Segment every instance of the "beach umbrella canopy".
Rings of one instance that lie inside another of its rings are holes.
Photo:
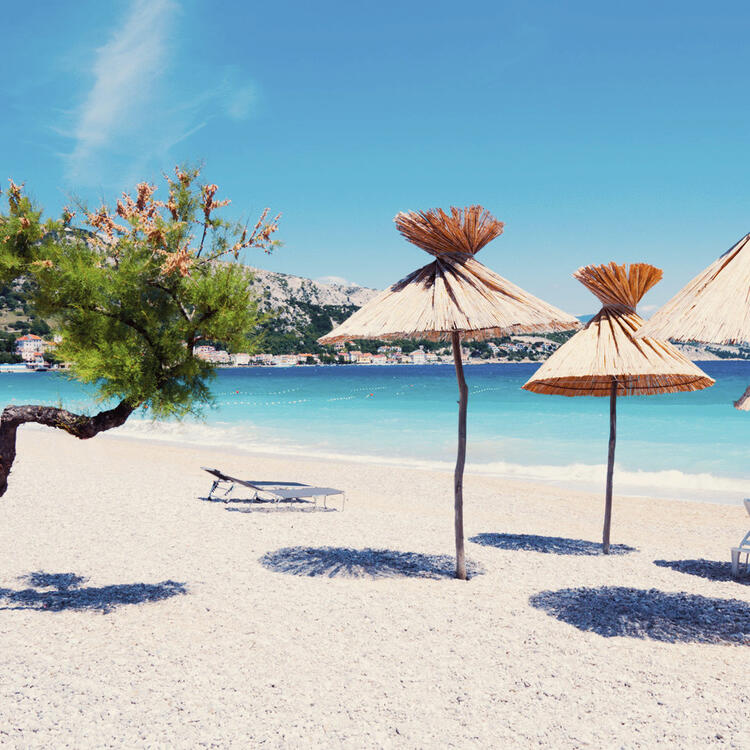
[[[644,324],[639,335],[682,341],[722,344],[733,344],[750,343],[750,234],[747,234],[690,282]],[[735,404],[738,409],[750,410],[750,387]]]
[[[518,333],[568,330],[580,326],[577,319],[531,295],[475,260],[475,253],[503,232],[503,224],[481,206],[400,213],[395,218],[396,227],[406,239],[434,256],[435,260],[391,286],[318,341],[327,344],[355,339],[391,339],[414,338],[451,341],[459,391],[459,426],[458,449],[454,486],[455,496],[456,576],[466,579],[464,551],[462,483],[466,449],[466,414],[468,394],[461,357],[461,339],[484,339]]]
[[[616,396],[643,395],[701,390],[715,382],[671,344],[649,337],[636,338],[635,334],[644,323],[634,310],[643,295],[662,278],[662,270],[645,263],[626,265],[610,263],[606,265],[590,265],[577,270],[573,275],[600,299],[604,306],[587,326],[556,351],[522,387],[536,393],[570,396],[610,396],[610,433],[608,457],[603,545],[604,552],[609,553],[612,494],[612,481],[616,435]]]

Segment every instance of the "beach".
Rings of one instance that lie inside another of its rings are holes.
[[[567,747],[747,747],[750,741],[747,671],[750,640],[750,585],[728,579],[725,562],[750,523],[741,503],[727,505],[615,495],[612,540],[620,554],[596,555],[604,508],[602,495],[467,473],[465,484],[465,518],[470,581],[452,579],[453,491],[451,472],[156,443],[108,434],[85,443],[44,429],[22,429],[8,492],[0,503],[0,671],[0,745],[22,747]],[[296,481],[346,490],[344,512],[305,505],[206,502],[212,479],[199,467],[214,466],[239,477]]]

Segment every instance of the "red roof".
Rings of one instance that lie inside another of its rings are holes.
[[[42,340],[41,337],[33,334],[28,334],[16,339],[16,341],[38,340]]]

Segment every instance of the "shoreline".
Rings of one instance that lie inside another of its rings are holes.
[[[274,459],[290,458],[294,460],[329,462],[362,466],[369,466],[453,474],[454,462],[435,459],[407,459],[377,454],[357,455],[316,451],[310,447],[282,445],[264,449],[257,446],[240,446],[227,442],[213,445],[169,434],[137,434],[127,431],[128,427],[143,426],[148,430],[153,423],[145,419],[128,423],[123,428],[102,434],[106,439],[132,441],[146,445],[167,445],[177,448],[183,448],[227,451],[235,455]],[[742,503],[742,499],[750,493],[750,481],[740,477],[716,476],[704,473],[688,474],[676,470],[638,471],[627,470],[615,464],[615,493],[622,497],[646,498],[650,497],[679,502],[707,503],[711,505],[733,506]],[[473,463],[469,455],[465,470],[466,474],[534,486],[584,492],[593,495],[603,494],[606,464],[570,464],[562,465],[506,464],[505,470],[496,468],[496,464]],[[694,489],[699,482],[708,485],[726,483],[727,487],[719,490],[706,487]],[[580,476],[576,479],[554,476],[555,472],[562,474],[566,470],[572,470]],[[601,474],[600,478],[581,479],[580,474]],[[678,477],[682,484],[671,488],[668,482]],[[31,426],[32,430],[48,431],[52,428]],[[638,477],[639,481],[629,481],[621,477]],[[663,484],[654,488],[653,484],[663,478]],[[539,476],[542,471],[548,476]],[[694,496],[679,496],[690,493]],[[222,430],[215,426],[220,435]]]
[[[341,363],[289,364],[284,365],[274,364],[261,364],[245,365],[217,364],[213,365],[218,369],[238,369],[242,370],[258,368],[273,369],[284,369],[292,367],[306,368],[323,367],[348,367],[352,366],[359,367],[418,367],[444,365],[454,367],[453,362],[427,362],[418,364],[410,363],[385,363],[379,364],[351,362],[353,363]],[[542,364],[546,359],[534,359],[525,358],[511,361],[502,359],[483,359],[476,361],[469,359],[463,361],[463,366],[476,365],[499,364],[513,365],[518,364]],[[749,358],[733,357],[721,358],[717,357],[712,359],[700,359],[690,360],[696,363],[705,362],[729,361],[750,362]]]

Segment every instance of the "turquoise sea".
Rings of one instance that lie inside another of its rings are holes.
[[[153,423],[142,413],[117,431],[122,435],[290,455],[325,456],[403,465],[452,468],[456,448],[457,390],[453,365],[422,366],[362,366],[220,369],[213,384],[217,407],[207,410],[204,421],[190,420],[183,423]],[[702,362],[700,366],[718,382],[712,388],[696,393],[618,398],[618,437],[615,481],[616,492],[736,503],[750,492],[750,413],[736,411],[732,405],[750,382],[750,362]],[[597,489],[603,487],[608,435],[608,398],[541,396],[519,388],[536,369],[536,364],[468,365],[469,411],[468,471]],[[78,410],[93,407],[93,398],[61,373],[0,374],[0,403],[48,403]]]

